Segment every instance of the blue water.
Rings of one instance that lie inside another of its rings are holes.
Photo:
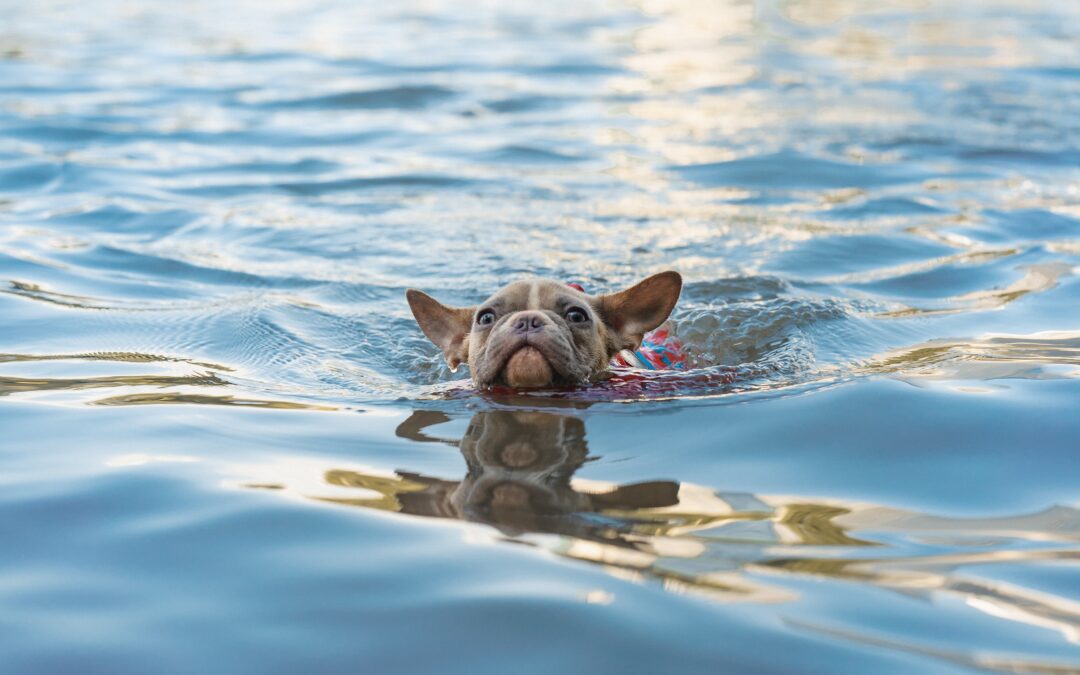
[[[1080,7],[1074,3],[802,0],[747,2],[386,3],[273,1],[189,2],[0,2],[0,671],[16,673],[365,672],[1080,672]],[[523,275],[549,276],[605,292],[667,268],[681,270],[687,282],[673,322],[691,351],[691,381],[614,395],[486,396],[470,389],[467,371],[451,374],[408,314],[403,290],[417,286],[449,303],[470,304]]]

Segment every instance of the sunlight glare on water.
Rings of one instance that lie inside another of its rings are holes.
[[[1073,672],[1080,669],[1080,285],[1080,6],[1052,2],[908,0],[465,2],[45,2],[0,5],[0,448],[2,460],[0,598],[6,610],[0,660],[14,672],[420,671],[519,672]],[[690,371],[552,394],[478,394],[420,333],[403,298],[409,286],[465,307],[524,275],[550,277],[604,293],[669,268],[686,280],[672,323],[690,351]]]

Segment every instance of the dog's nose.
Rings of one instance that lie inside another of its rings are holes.
[[[528,312],[520,312],[514,320],[513,325],[515,332],[524,334],[537,331],[541,329],[545,322],[542,314],[538,312],[526,311]]]

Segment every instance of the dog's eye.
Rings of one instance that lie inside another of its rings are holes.
[[[476,317],[476,324],[484,326],[494,323],[496,316],[494,310],[486,309],[478,313]]]
[[[571,323],[583,323],[588,320],[588,316],[585,311],[579,308],[572,308],[565,315],[567,320]]]

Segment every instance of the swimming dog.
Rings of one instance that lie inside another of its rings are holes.
[[[612,366],[650,367],[670,362],[665,344],[647,353],[642,351],[643,338],[667,320],[679,297],[682,285],[681,275],[671,270],[649,277],[627,289],[610,294],[590,295],[579,287],[545,279],[531,279],[511,283],[477,306],[462,308],[446,306],[417,289],[405,291],[410,308],[423,333],[439,348],[453,370],[463,363],[469,366],[474,383],[479,387],[508,386],[519,390],[587,384],[608,377]]]

